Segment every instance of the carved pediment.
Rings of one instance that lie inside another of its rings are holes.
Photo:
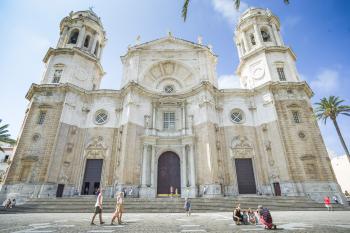
[[[245,136],[235,136],[232,140],[231,144],[231,148],[234,149],[244,148],[248,148],[252,149],[252,146],[250,142],[249,142],[247,137]]]
[[[134,48],[140,48],[150,50],[180,50],[201,48],[207,48],[207,47],[196,43],[177,38],[172,36],[162,38],[158,39],[138,45],[134,46]]]
[[[86,148],[86,150],[105,150],[107,149],[104,144],[103,141],[103,137],[101,136],[97,136],[99,137],[93,137],[90,142]]]
[[[164,97],[160,99],[159,100],[159,104],[168,105],[175,105],[180,104],[184,101],[183,100],[169,96],[165,97]]]
[[[90,142],[86,148],[86,157],[92,159],[103,159],[105,155],[105,152],[107,149],[103,142],[103,137],[101,136],[97,136],[99,137],[93,137]]]
[[[231,142],[231,147],[233,154],[234,157],[251,157],[253,154],[253,148],[251,144],[246,136],[240,136],[240,135],[234,137]]]

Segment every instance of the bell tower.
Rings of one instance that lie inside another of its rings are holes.
[[[268,82],[296,82],[300,81],[295,65],[296,57],[292,50],[289,47],[285,46],[280,33],[280,22],[277,16],[273,15],[271,11],[267,9],[255,8],[250,8],[242,14],[235,31],[235,38],[234,38],[237,48],[240,62],[236,72],[240,78],[241,86],[249,89],[254,88]]]
[[[60,36],[56,48],[50,48],[45,56],[43,60],[46,65],[46,69],[41,84],[52,84],[69,83],[87,90],[94,90],[99,88],[101,80],[104,74],[100,61],[102,55],[102,51],[106,42],[105,32],[100,19],[92,10],[72,12],[67,17],[63,18],[60,24]]]

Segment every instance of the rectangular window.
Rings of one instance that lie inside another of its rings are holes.
[[[54,74],[53,78],[52,83],[59,83],[62,73],[62,69],[56,69],[54,73]]]
[[[163,115],[163,128],[166,129],[175,129],[175,113],[173,112],[164,112]]]
[[[279,80],[282,81],[286,81],[285,73],[284,72],[284,68],[282,67],[277,67],[277,71],[279,76]]]
[[[292,111],[293,119],[294,123],[301,123],[300,115],[298,111]]]
[[[44,122],[46,115],[46,111],[40,111],[38,119],[37,124],[42,125]]]

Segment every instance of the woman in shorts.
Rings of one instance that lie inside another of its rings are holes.
[[[117,217],[118,223],[118,224],[122,224],[122,221],[121,220],[124,209],[123,204],[124,203],[123,198],[123,194],[124,193],[120,192],[117,197],[116,210],[112,218],[111,225],[115,224],[114,223],[114,221]]]

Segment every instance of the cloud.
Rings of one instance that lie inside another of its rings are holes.
[[[234,75],[221,75],[218,79],[218,83],[219,89],[224,89],[237,88],[241,88],[240,83],[240,81],[238,77]]]
[[[240,14],[248,8],[248,4],[242,1],[240,2],[240,6],[239,10],[236,9],[234,3],[234,1],[230,0],[212,0],[212,3],[214,7],[215,11],[216,11],[222,15],[228,22],[231,25],[237,22],[238,18],[239,18]]]
[[[337,90],[339,86],[338,87],[339,79],[339,75],[338,71],[331,69],[324,69],[317,75],[315,80],[312,80],[310,84],[312,88],[315,92],[328,93],[333,92]]]

